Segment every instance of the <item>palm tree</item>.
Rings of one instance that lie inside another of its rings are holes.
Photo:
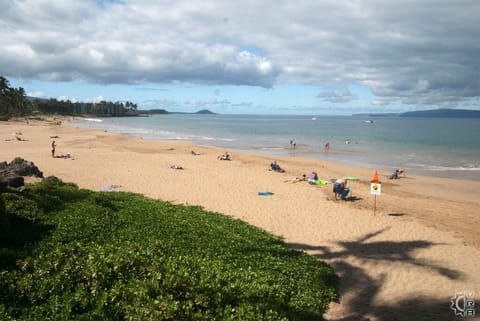
[[[2,94],[9,89],[9,83],[7,79],[2,76],[0,76],[0,94]]]
[[[11,89],[10,89],[8,80],[2,76],[0,76],[0,115],[8,115],[9,113],[9,109],[10,101],[9,96]]]
[[[15,88],[10,88],[8,80],[4,77],[0,75],[0,115],[3,115],[7,117],[14,115],[24,115],[29,112],[31,104],[26,98],[25,90],[21,87],[17,89]]]

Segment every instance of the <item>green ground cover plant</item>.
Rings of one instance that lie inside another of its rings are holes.
[[[320,320],[329,303],[337,298],[338,279],[331,267],[313,257],[287,247],[280,238],[242,222],[217,213],[207,212],[200,207],[177,205],[126,192],[96,192],[82,189],[54,178],[49,178],[41,182],[27,186],[23,192],[13,190],[0,194],[0,211],[6,219],[0,240],[0,320],[7,320],[227,320]]]

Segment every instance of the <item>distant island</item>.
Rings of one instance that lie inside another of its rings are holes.
[[[443,118],[480,118],[480,110],[454,109],[436,109],[434,110],[428,110],[414,111],[402,113],[364,113],[352,114],[352,116],[373,117],[420,117]]]
[[[203,109],[196,112],[171,112],[164,110],[164,114],[205,114],[213,115],[217,114],[211,111],[206,109]],[[143,112],[149,113],[149,110],[147,110]]]
[[[480,110],[453,109],[437,109],[435,110],[428,110],[418,111],[406,112],[399,115],[401,117],[426,117],[449,118],[480,118]]]
[[[398,116],[401,114],[397,113],[358,113],[356,114],[352,114],[352,116],[369,117],[389,117]]]
[[[206,109],[202,109],[204,110],[197,111],[196,114],[217,114]]]

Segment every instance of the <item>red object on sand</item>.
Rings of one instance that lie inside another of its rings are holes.
[[[376,170],[372,178],[372,181],[370,182],[375,183],[379,183],[378,172],[377,170]]]

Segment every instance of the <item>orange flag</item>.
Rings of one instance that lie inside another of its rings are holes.
[[[372,178],[372,181],[370,182],[375,183],[379,183],[378,172],[377,170],[376,170]]]

